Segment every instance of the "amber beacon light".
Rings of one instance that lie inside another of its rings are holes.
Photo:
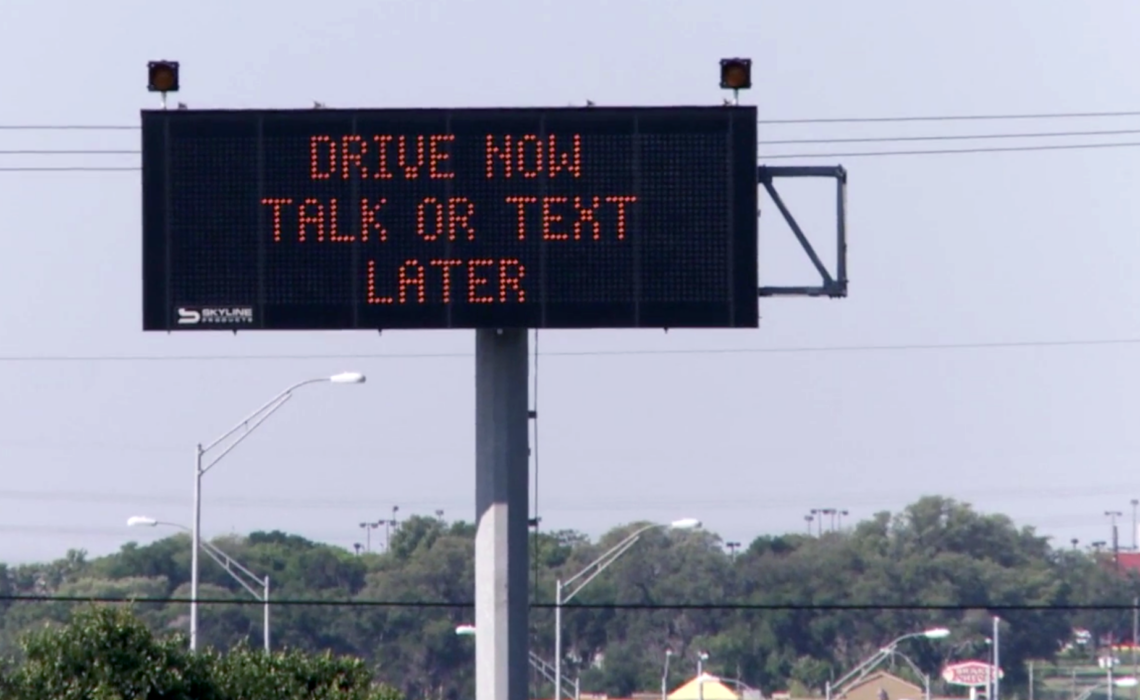
[[[148,91],[166,93],[179,91],[179,63],[175,61],[164,61],[152,61],[148,63]]]
[[[751,59],[743,58],[727,58],[720,61],[720,74],[721,78],[720,87],[724,89],[741,90],[751,88]]]

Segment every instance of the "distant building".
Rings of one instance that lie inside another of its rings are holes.
[[[849,687],[845,693],[839,697],[843,700],[923,700],[925,696],[924,689],[899,677],[887,672],[878,672],[869,675],[860,681]]]
[[[687,682],[668,695],[668,700],[742,700],[741,695],[730,688],[715,677],[706,673]]]

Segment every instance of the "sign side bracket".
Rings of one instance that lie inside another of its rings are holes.
[[[843,298],[847,296],[848,284],[846,258],[846,195],[847,173],[843,166],[761,166],[757,169],[758,183],[764,187],[820,276],[822,282],[817,286],[759,286],[758,291],[759,297],[796,296]],[[836,182],[836,230],[837,240],[835,276],[830,273],[777,191],[774,184],[775,178],[822,178],[833,178]]]

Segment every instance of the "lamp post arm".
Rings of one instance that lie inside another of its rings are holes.
[[[889,646],[879,649],[879,650],[832,684],[832,695],[841,695],[846,691],[846,686],[863,678],[875,667],[891,654]]]
[[[256,592],[238,575],[238,571],[259,587],[264,587],[264,578],[257,575],[228,555],[210,542],[202,541],[202,548],[216,560],[236,579],[252,593],[259,598],[263,597],[263,592]]]
[[[665,526],[660,524],[651,524],[638,529],[599,556],[576,574],[563,582],[563,586],[567,586],[583,576],[592,572],[595,567],[603,569],[607,567],[626,550],[637,541],[641,534],[653,529]],[[576,593],[586,584],[581,584],[574,589]]]
[[[288,397],[297,389],[310,384],[328,382],[327,378],[314,378],[295,383],[279,393],[256,410],[247,416],[228,431],[203,448],[203,451],[208,451],[244,427],[264,412],[272,408],[278,402]]]
[[[287,392],[278,396],[258,410],[221,437],[202,449],[203,453],[217,446],[226,439],[232,436],[240,429],[246,430],[230,443],[218,454],[201,467],[200,473],[204,474],[208,471],[249,436],[266,420],[278,410],[292,397],[292,393]]]
[[[892,649],[891,655],[901,657],[907,664],[914,673],[918,676],[920,680],[924,679],[926,675],[909,656],[901,652],[896,649]]]
[[[638,540],[642,531],[638,531],[608,551],[568,581],[561,584],[564,590],[567,584],[585,574],[589,574],[585,579],[578,582],[568,594],[563,594],[561,601],[562,605],[570,600],[633,546]]]
[[[877,652],[832,684],[833,691],[837,694],[842,694],[845,690],[847,685],[862,679],[875,667],[889,656],[894,653],[898,644],[908,639],[924,636],[921,632],[919,633],[911,633],[900,636],[881,648]]]
[[[242,573],[259,586],[264,586],[265,579],[258,576],[235,560],[217,546],[206,540],[201,540],[200,545],[201,549],[231,575],[234,579],[259,600],[263,600],[263,593],[255,590],[237,574]],[[191,529],[177,523],[165,521],[155,521],[155,525],[161,525],[175,528],[189,533]]]
[[[263,601],[263,592],[255,589],[250,585],[229,566],[234,562],[222,553],[211,546],[203,546],[203,551],[216,562],[236,581],[259,601]],[[258,582],[263,584],[263,581]]]
[[[1084,690],[1081,694],[1077,696],[1076,700],[1088,700],[1092,694],[1107,684],[1102,681]]]

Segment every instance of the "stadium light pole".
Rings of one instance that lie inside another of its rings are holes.
[[[204,540],[201,544],[204,551],[216,562],[236,581],[259,601],[263,603],[263,644],[265,652],[270,653],[270,576],[259,577],[210,542]],[[176,528],[188,533],[192,530],[182,524],[158,520],[144,516],[133,516],[127,519],[128,527],[151,527],[164,526]],[[254,588],[254,584],[261,587],[261,592]],[[249,580],[243,579],[242,574]]]
[[[304,386],[320,383],[343,384],[360,384],[366,381],[365,375],[354,372],[343,372],[332,376],[305,380],[292,385],[278,394],[221,436],[205,446],[200,443],[195,447],[193,509],[191,569],[190,638],[190,647],[192,651],[197,649],[198,626],[199,549],[201,545],[200,532],[201,510],[201,482],[204,475],[292,397],[294,391]],[[207,453],[236,435],[238,436],[226,444],[219,454],[208,461],[204,459]]]
[[[581,591],[586,586],[634,545],[645,532],[658,528],[688,530],[701,527],[701,520],[686,518],[667,523],[651,524],[638,529],[609,549],[573,576],[565,581],[558,579],[556,583],[555,624],[555,648],[554,667],[556,700],[561,700],[562,636],[562,607]],[[587,577],[578,583],[568,594],[564,594],[564,590],[584,576]]]

